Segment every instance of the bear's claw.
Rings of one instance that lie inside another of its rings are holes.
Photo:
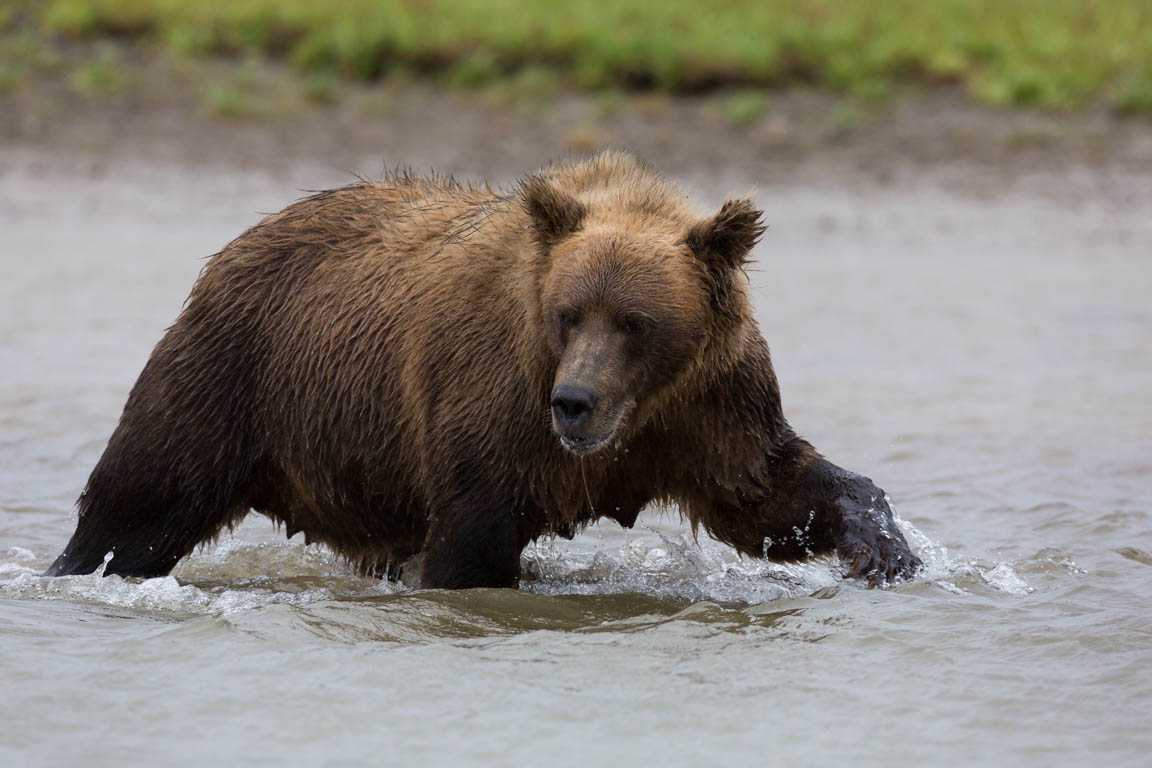
[[[842,517],[836,550],[842,562],[848,564],[845,576],[849,578],[863,578],[871,589],[910,579],[922,565],[922,561],[912,552],[896,524],[883,492],[866,478],[858,477],[851,487],[838,501]]]

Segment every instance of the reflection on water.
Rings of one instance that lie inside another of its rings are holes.
[[[72,504],[113,427],[132,381],[189,289],[203,256],[300,188],[344,180],[302,175],[298,182],[128,166],[118,176],[76,185],[68,174],[25,173],[0,191],[4,280],[0,280],[0,728],[0,763],[11,764],[254,762],[337,765],[410,758],[425,764],[731,764],[743,762],[997,764],[1142,764],[1152,747],[1146,723],[1152,708],[1152,530],[1148,456],[1152,455],[1151,292],[1152,190],[1140,179],[1100,179],[1092,194],[1059,196],[1005,192],[980,201],[926,184],[866,189],[824,186],[762,193],[772,226],[751,277],[792,422],[836,462],[867,473],[888,490],[926,570],[915,582],[879,591],[842,581],[834,558],[787,566],[742,559],[707,538],[696,542],[674,517],[648,512],[632,532],[605,523],[567,541],[542,541],[525,550],[523,589],[443,593],[356,577],[325,549],[291,540],[259,518],[188,559],[167,579],[40,578],[74,527]],[[753,186],[696,179],[702,198]]]

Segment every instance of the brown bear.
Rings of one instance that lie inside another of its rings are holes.
[[[181,314],[157,346],[130,394],[121,419],[79,500],[78,528],[48,575],[93,573],[112,552],[105,573],[148,577],[166,574],[187,553],[255,510],[330,547],[365,573],[394,576],[403,561],[422,553],[420,584],[429,588],[514,587],[519,581],[521,549],[539,536],[567,535],[603,515],[630,527],[645,504],[674,503],[687,520],[746,555],[788,561],[836,551],[851,575],[875,585],[910,577],[920,564],[895,524],[882,489],[824,459],[786,423],[770,355],[753,317],[743,268],[763,231],[760,213],[748,199],[729,200],[711,217],[698,213],[679,190],[627,154],[608,153],[527,175],[510,191],[404,174],[315,194],[267,217],[209,260]]]

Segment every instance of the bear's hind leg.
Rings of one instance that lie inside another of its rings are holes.
[[[223,526],[236,523],[247,513],[248,507],[232,492],[227,478],[202,475],[198,478],[182,476],[173,468],[166,471],[157,466],[159,456],[144,460],[150,467],[137,466],[126,473],[114,473],[107,467],[119,464],[109,460],[112,445],[94,471],[80,500],[78,525],[66,548],[45,574],[55,576],[91,573],[100,567],[108,553],[113,554],[104,573],[148,578],[165,575],[199,544],[215,537]]]
[[[120,421],[78,502],[79,518],[75,534],[45,575],[59,576],[91,573],[100,567],[109,551],[113,554],[104,574],[149,577],[165,575],[199,544],[216,536],[223,526],[236,523],[247,513],[255,466],[249,450],[243,401],[227,388],[240,388],[244,379],[228,369],[208,368],[174,344],[171,332],[158,347],[134,387]]]

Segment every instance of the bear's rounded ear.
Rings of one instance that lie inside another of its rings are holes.
[[[520,196],[522,205],[530,218],[534,229],[543,244],[548,245],[559,238],[577,231],[587,213],[587,209],[585,205],[567,193],[557,188],[541,176],[533,174],[524,178],[520,185]]]
[[[749,254],[766,229],[762,222],[762,214],[747,197],[726,201],[716,215],[693,226],[685,238],[686,245],[697,257],[708,263],[728,267],[739,267],[750,262]]]

